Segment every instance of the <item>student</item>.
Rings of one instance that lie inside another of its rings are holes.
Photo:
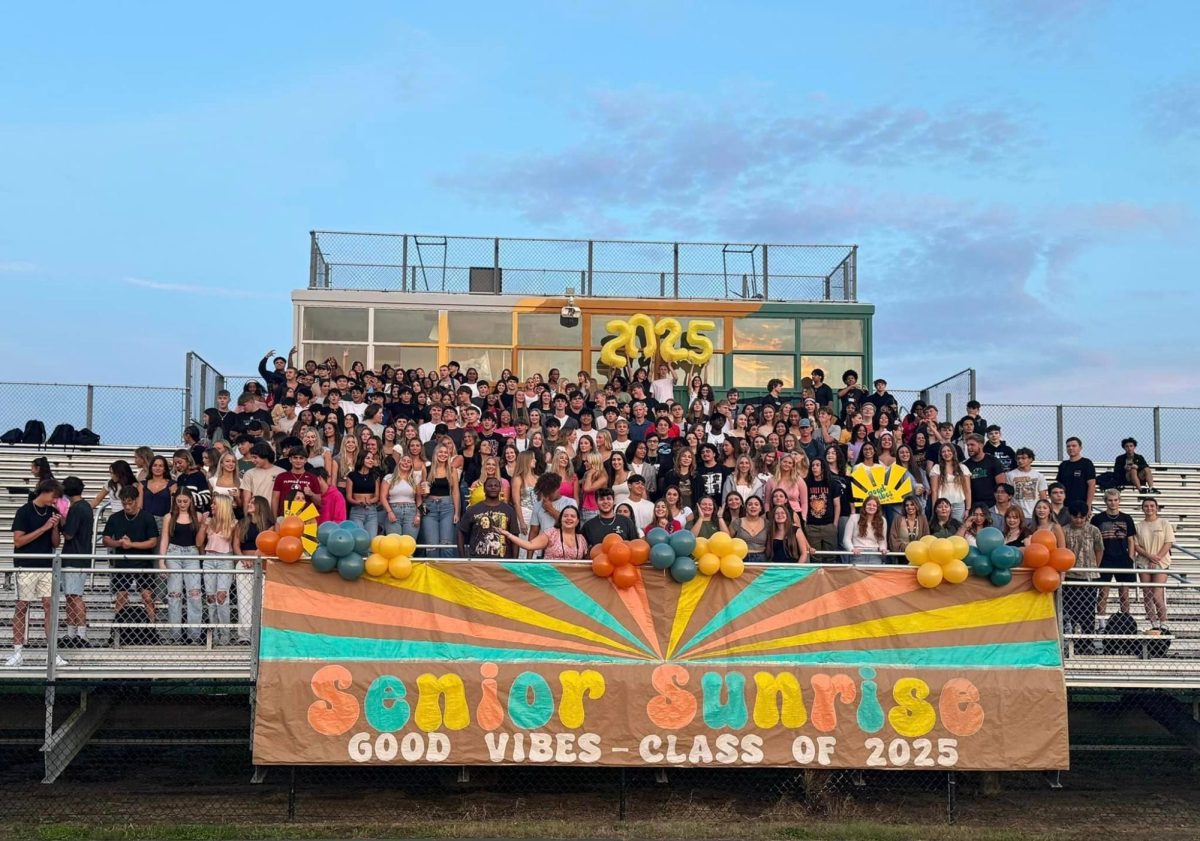
[[[263,497],[255,497],[238,527],[235,553],[242,557],[239,566],[244,569],[253,569],[255,557],[260,555],[256,545],[258,535],[274,527],[275,521],[269,501]],[[253,625],[253,618],[260,599],[254,576],[242,574],[235,577],[238,610],[237,615],[237,641],[239,645],[250,645]]]
[[[318,508],[318,525],[325,522],[341,523],[348,519],[346,501],[341,489],[331,479],[324,467],[316,467],[309,471],[317,480],[322,490],[322,494]]]
[[[1066,439],[1065,445],[1068,456],[1058,467],[1056,481],[1062,485],[1066,492],[1066,502],[1082,501],[1090,507],[1093,503],[1096,486],[1096,471],[1092,461],[1082,456],[1082,443],[1080,438],[1073,436]]]
[[[194,498],[186,488],[178,489],[173,496],[171,509],[164,519],[157,553],[166,557],[158,561],[158,569],[169,570],[167,577],[168,637],[172,644],[199,643],[202,635],[203,614],[200,548],[205,542],[205,526],[203,518],[195,511]],[[184,595],[186,587],[186,628],[180,626],[184,621]]]
[[[568,505],[559,512],[559,520],[557,524],[543,530],[532,539],[527,540],[505,529],[505,537],[514,544],[529,553],[544,552],[543,557],[548,560],[581,560],[587,557],[589,545],[580,530],[580,511],[575,505]]]
[[[1142,501],[1143,521],[1136,525],[1135,566],[1148,571],[1138,574],[1142,584],[1165,584],[1167,577],[1166,571],[1170,566],[1170,554],[1175,538],[1171,524],[1159,517],[1157,499],[1147,498]],[[1165,590],[1162,586],[1143,587],[1143,596],[1146,616],[1151,628],[1160,629],[1165,625],[1167,614]]]
[[[1145,493],[1159,494],[1159,490],[1155,487],[1153,472],[1142,455],[1136,452],[1138,444],[1135,438],[1127,437],[1121,443],[1123,451],[1114,461],[1114,472],[1119,482],[1126,486],[1131,486]]]
[[[501,483],[499,477],[490,477],[484,481],[484,501],[468,506],[458,524],[457,535],[458,548],[460,557],[490,559],[502,559],[515,557],[515,543],[507,537],[509,530],[515,527],[517,519],[515,509],[508,503],[501,500]]]
[[[14,552],[14,566],[27,569],[16,574],[16,602],[13,618],[13,654],[4,662],[7,667],[20,667],[23,663],[23,653],[28,627],[28,609],[31,602],[40,600],[45,617],[49,618],[51,612],[50,601],[52,597],[52,559],[21,557],[31,555],[51,555],[59,545],[61,538],[60,529],[63,519],[56,506],[57,500],[63,496],[63,486],[54,479],[42,479],[35,488],[34,498],[20,507],[15,514],[12,525]],[[56,659],[56,665],[67,666],[67,661],[59,655]],[[54,633],[58,629],[48,629],[48,633]]]
[[[378,517],[381,480],[375,455],[367,450],[359,453],[354,469],[347,477],[344,483],[344,490],[350,504],[349,511],[350,520],[359,525],[373,538],[379,533]]]
[[[618,534],[623,540],[632,540],[637,538],[637,526],[632,520],[615,512],[615,502],[612,488],[602,487],[596,491],[597,514],[583,525],[583,534],[589,546],[600,545],[608,534]]]
[[[879,501],[874,497],[868,497],[864,502],[860,511],[854,513],[849,517],[842,546],[850,555],[849,561],[853,564],[880,564],[884,562],[888,548],[886,536],[886,528]]]
[[[1100,567],[1100,579],[1118,583],[1119,609],[1124,613],[1129,613],[1130,595],[1128,584],[1135,583],[1135,575],[1130,572],[1105,572],[1112,569],[1127,569],[1133,567],[1136,559],[1136,525],[1130,516],[1120,511],[1120,490],[1110,489],[1104,493],[1105,511],[1095,515],[1091,522],[1100,530],[1104,544],[1104,552]],[[1100,587],[1098,594],[1098,615],[1106,615],[1108,587]]]
[[[271,494],[272,506],[276,516],[283,516],[285,503],[298,499],[306,500],[319,509],[321,503],[322,489],[315,475],[307,470],[307,457],[302,447],[294,447],[287,452],[291,470],[275,475]]]
[[[83,498],[84,484],[78,477],[68,476],[63,482],[64,496],[70,501],[64,524],[60,526],[63,553],[62,564],[63,568],[62,587],[66,600],[67,635],[59,641],[60,647],[71,648],[90,648],[87,638],[87,611],[84,599],[85,574],[74,570],[88,569],[91,565],[91,558],[74,556],[90,556],[94,552],[93,513],[91,505]]]
[[[1102,536],[1099,530],[1089,522],[1090,510],[1078,501],[1067,510],[1071,521],[1063,529],[1065,547],[1074,552],[1076,560],[1075,565],[1066,573],[1067,585],[1062,588],[1063,616],[1064,632],[1094,635],[1097,600],[1097,588],[1089,585],[1069,586],[1072,581],[1090,582],[1100,578],[1096,570],[1102,559],[1104,548]],[[1090,647],[1095,650],[1094,641]]]
[[[110,516],[105,525],[102,542],[114,557],[109,564],[115,570],[143,569],[152,565],[141,556],[153,554],[159,543],[159,532],[153,517],[140,509],[139,490],[137,486],[125,486],[118,493],[122,510]],[[120,572],[110,575],[110,587],[114,595],[114,610],[118,613],[126,607],[129,592],[138,592],[144,606],[148,623],[155,623],[156,615],[152,576],[148,573]]]
[[[229,592],[233,577],[230,572],[235,562],[229,556],[234,554],[237,529],[237,524],[231,499],[225,496],[219,496],[213,499],[212,511],[206,522],[204,548],[205,556],[202,562],[204,590],[210,624],[213,625],[213,641],[215,645],[228,645],[232,636]]]
[[[1015,469],[1007,471],[1008,482],[1013,488],[1012,495],[1013,501],[1023,512],[1027,519],[1032,518],[1033,508],[1038,499],[1049,499],[1049,487],[1045,478],[1041,473],[1033,469],[1034,452],[1025,446],[1015,451],[1014,457],[1016,464]]]

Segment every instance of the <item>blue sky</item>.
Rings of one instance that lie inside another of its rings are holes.
[[[0,70],[0,277],[8,312],[0,343],[10,379],[178,385],[189,348],[228,372],[248,370],[268,347],[286,347],[290,337],[289,291],[307,284],[307,231],[318,229],[859,244],[859,298],[876,303],[876,369],[896,386],[921,387],[965,366],[977,367],[981,397],[995,401],[1200,405],[1200,380],[1192,362],[1200,204],[1200,8],[1191,2],[1111,3],[1079,0],[969,3],[749,4],[685,3],[442,4],[444,11],[403,4],[21,4],[7,10]]]

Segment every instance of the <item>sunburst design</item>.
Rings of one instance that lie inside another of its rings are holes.
[[[318,545],[317,536],[318,526],[317,522],[318,516],[318,511],[314,505],[306,500],[297,498],[284,502],[284,516],[296,516],[304,521],[304,530],[302,538],[305,553],[310,556]]]

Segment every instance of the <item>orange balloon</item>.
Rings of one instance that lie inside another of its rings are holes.
[[[1059,588],[1061,582],[1060,577],[1060,573],[1052,567],[1048,566],[1042,566],[1034,570],[1032,578],[1034,587],[1039,591],[1047,593],[1053,592]]]
[[[589,554],[589,558],[594,560],[596,557],[605,551],[604,547],[600,543],[590,547]]]
[[[1039,544],[1044,545],[1049,552],[1057,548],[1057,541],[1052,531],[1036,531],[1030,538],[1030,545]]]
[[[304,530],[304,521],[300,518],[296,516],[286,516],[280,522],[278,528],[281,537],[294,537],[299,538],[303,536]]]
[[[280,536],[276,549],[276,553],[280,560],[286,563],[294,563],[302,557],[303,553],[303,545],[300,537],[290,536]]]
[[[611,577],[614,573],[614,567],[606,555],[602,553],[592,560],[592,567],[593,571],[597,576],[606,578]]]
[[[1076,560],[1074,552],[1070,549],[1062,548],[1060,549],[1055,549],[1050,552],[1049,565],[1052,568],[1060,572],[1064,572],[1074,567]]]
[[[606,535],[601,544],[606,552],[609,552],[613,546],[623,542],[623,539],[619,533],[611,533]]]
[[[643,539],[637,539],[628,544],[631,551],[631,563],[638,566],[648,563],[651,546]]]
[[[276,556],[277,545],[280,539],[280,534],[273,530],[267,530],[259,533],[256,539],[256,547],[264,556]]]
[[[1049,563],[1051,556],[1051,550],[1042,543],[1033,543],[1023,548],[1022,565],[1028,568],[1040,568]],[[1050,532],[1044,532],[1046,535]]]
[[[621,542],[617,542],[608,548],[608,556],[609,560],[615,567],[619,568],[630,565],[632,558],[632,551],[628,544]]]
[[[641,575],[635,566],[625,565],[616,567],[612,576],[613,581],[619,589],[627,589],[635,587]]]

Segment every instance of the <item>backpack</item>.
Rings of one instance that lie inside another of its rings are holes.
[[[157,631],[153,628],[145,627],[116,627],[113,631],[118,640],[120,645],[156,645],[160,643]],[[144,606],[130,604],[114,614],[113,621],[115,625],[132,624],[144,624],[150,622]]]
[[[0,435],[0,443],[12,445],[23,443],[23,434],[21,429],[17,428],[13,428]]]
[[[88,428],[84,428],[76,432],[74,444],[81,446],[95,446],[100,444],[100,436]]]
[[[51,445],[75,445],[76,431],[72,424],[63,423],[56,426],[50,436],[47,443]]]
[[[1171,644],[1171,638],[1172,632],[1165,626],[1161,626],[1159,630],[1162,636],[1148,635],[1150,641],[1147,646],[1149,655],[1154,658],[1162,658],[1166,656]]]
[[[1098,490],[1105,490],[1117,488],[1120,484],[1120,480],[1114,471],[1105,471],[1097,475],[1096,480]]]
[[[46,434],[45,427],[42,421],[38,420],[30,420],[26,422],[22,436],[22,443],[27,444],[41,445],[45,443],[46,439]]]
[[[1104,627],[1103,633],[1107,635],[1128,636],[1135,636],[1139,634],[1136,622],[1130,614],[1122,612],[1118,612],[1108,619]],[[1104,641],[1104,654],[1135,655],[1139,653],[1141,647],[1136,639],[1119,639]]]

